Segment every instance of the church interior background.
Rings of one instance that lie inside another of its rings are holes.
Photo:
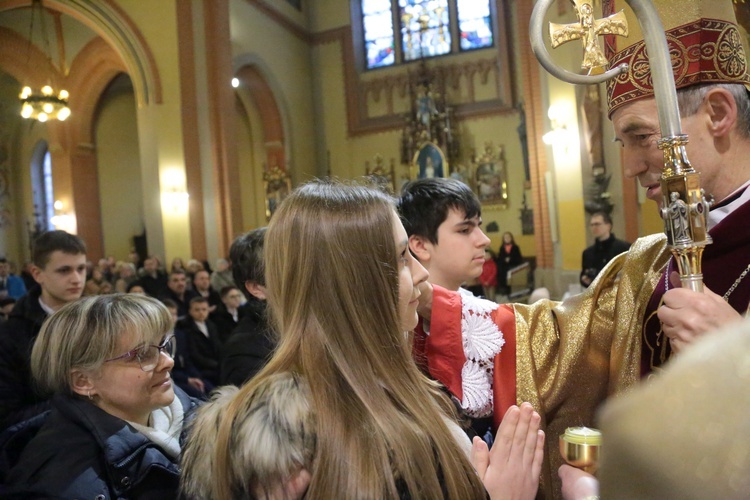
[[[110,255],[122,260],[136,245],[168,262],[175,256],[214,260],[225,255],[235,235],[266,224],[275,207],[294,186],[316,177],[357,178],[368,174],[395,190],[414,176],[444,175],[464,179],[482,200],[484,226],[496,250],[504,231],[513,233],[524,255],[536,259],[536,286],[547,286],[556,298],[578,280],[581,252],[589,244],[586,211],[598,207],[612,208],[615,235],[628,240],[663,230],[661,221],[634,181],[622,177],[619,147],[614,145],[602,87],[577,88],[550,78],[534,59],[527,39],[531,0],[11,0],[0,0],[0,254],[20,264],[29,258],[29,242],[37,230],[57,228],[75,232],[86,240],[91,260]],[[20,114],[19,94],[25,85],[37,90],[46,85],[67,90],[70,115],[65,121],[25,119]],[[578,42],[559,47],[553,54],[566,68],[580,66],[582,48]],[[571,2],[559,0],[548,15],[550,22],[575,22]]]

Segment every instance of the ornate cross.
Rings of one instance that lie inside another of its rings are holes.
[[[597,74],[602,73],[609,63],[598,44],[597,36],[608,34],[627,36],[628,30],[626,18],[622,11],[602,19],[594,19],[592,0],[572,0],[579,23],[564,24],[550,23],[550,34],[552,49],[569,41],[581,39],[584,47],[584,55],[582,68],[590,74]]]

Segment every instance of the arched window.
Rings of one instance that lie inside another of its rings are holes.
[[[488,0],[360,0],[362,29],[365,54],[365,68],[370,69],[389,66],[426,57],[431,57],[490,47],[494,44],[492,3]]]
[[[54,200],[51,159],[46,141],[41,141],[35,146],[31,160],[31,180],[34,208],[35,228],[30,228],[35,231],[55,230],[52,220],[54,213]]]

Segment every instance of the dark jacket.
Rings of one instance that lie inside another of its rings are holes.
[[[158,446],[127,423],[83,399],[57,395],[52,400],[52,408],[38,432],[24,448],[17,461],[7,474],[6,491],[0,491],[4,497],[31,498],[81,498],[94,499],[123,498],[156,499],[177,497],[180,470],[177,463]],[[184,411],[183,431],[179,440],[184,444],[185,430],[199,402],[175,387],[175,395],[182,404]]]
[[[0,325],[0,429],[4,429],[13,424],[27,419],[47,409],[47,403],[35,394],[31,380],[30,359],[31,350],[47,314],[41,307],[39,300],[42,290],[38,285],[33,288],[17,302],[7,321]]]
[[[220,385],[231,384],[240,386],[260,371],[268,361],[272,355],[277,343],[267,323],[265,311],[266,303],[253,298],[243,308],[243,317],[221,350],[221,374]]]
[[[176,350],[174,358],[174,366],[171,372],[172,379],[181,389],[191,396],[201,399],[205,399],[208,393],[213,389],[213,385],[202,377],[201,373],[193,363],[187,334],[179,328],[174,328],[174,335],[176,343]],[[203,380],[205,387],[205,393],[202,393],[188,383],[188,378],[197,378]]]
[[[587,287],[588,285],[583,282],[582,278],[587,275],[592,281],[609,261],[618,255],[629,250],[630,246],[628,242],[616,239],[612,232],[609,238],[603,241],[595,240],[594,244],[584,250],[582,257],[582,270],[579,278],[582,286]]]
[[[163,272],[158,270],[156,277],[154,277],[148,274],[139,275],[138,280],[146,293],[150,296],[158,298],[167,287],[168,276]]]
[[[518,245],[514,243],[511,246],[510,251],[506,250],[505,245],[501,243],[498,255],[496,259],[497,269],[497,279],[500,292],[506,294],[510,292],[507,289],[507,271],[523,263],[523,258]]]
[[[217,327],[222,344],[226,343],[243,317],[245,309],[244,307],[240,307],[238,311],[238,319],[236,322],[231,313],[229,313],[225,305],[222,302],[212,314],[209,317]]]
[[[216,326],[212,323],[210,319],[206,319],[206,324],[209,334],[207,338],[200,330],[194,320],[189,316],[177,323],[176,327],[184,332],[187,338],[187,342],[193,364],[201,374],[201,378],[206,379],[214,385],[218,385],[219,373],[219,359],[221,348],[221,344]]]

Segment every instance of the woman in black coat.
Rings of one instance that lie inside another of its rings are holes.
[[[48,416],[35,419],[39,427],[7,474],[4,496],[72,498],[175,498],[178,490],[178,459],[184,442],[186,425],[198,403],[173,385],[170,375],[173,348],[170,313],[161,303],[147,296],[117,294],[89,297],[65,306],[51,316],[42,329],[34,345],[31,361],[32,375],[39,388],[54,398]]]
[[[513,235],[509,232],[503,233],[503,240],[499,250],[498,256],[496,261],[497,265],[498,281],[498,294],[509,295],[510,291],[507,281],[507,271],[523,263],[523,259],[520,250],[519,246],[515,243]]]

